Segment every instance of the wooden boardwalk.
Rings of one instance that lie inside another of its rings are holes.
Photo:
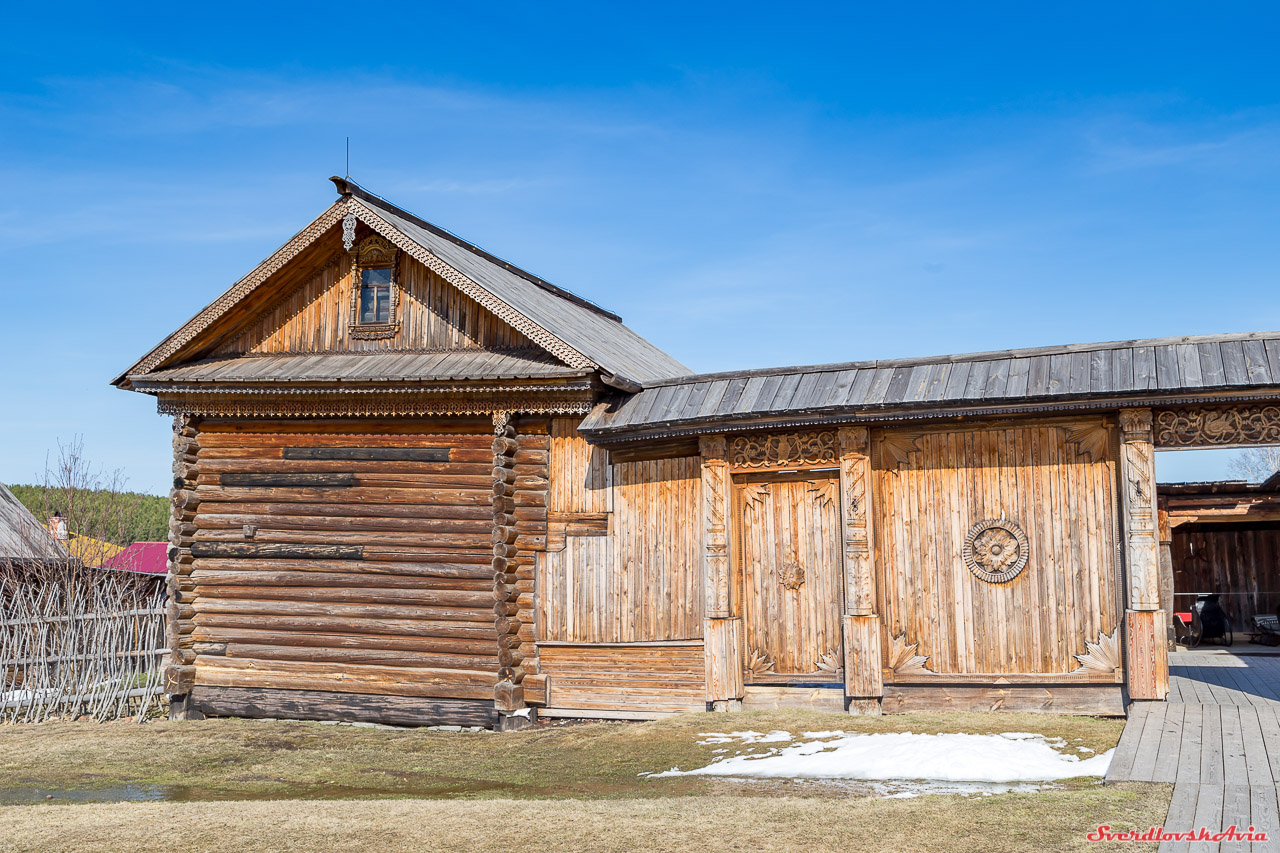
[[[1169,702],[1135,702],[1130,708],[1129,719],[1110,765],[1106,781],[1166,782],[1176,784],[1164,829],[1174,832],[1191,831],[1203,826],[1212,831],[1234,826],[1243,831],[1252,826],[1268,833],[1269,842],[1202,843],[1163,842],[1159,850],[1280,851],[1280,657],[1232,655],[1221,650],[1172,652]]]

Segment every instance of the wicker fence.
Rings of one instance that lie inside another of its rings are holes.
[[[163,600],[164,576],[90,569],[76,564],[0,564],[0,723],[10,723],[88,717],[101,721],[132,717],[141,719],[158,708],[163,699],[162,669],[165,640]]]

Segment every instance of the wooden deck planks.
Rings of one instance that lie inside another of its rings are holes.
[[[1118,745],[1105,781],[1170,782],[1176,783],[1164,827],[1169,832],[1190,832],[1203,826],[1213,833],[1235,826],[1242,833],[1254,827],[1271,835],[1270,842],[1162,842],[1159,851],[1280,851],[1280,656],[1236,655],[1219,650],[1173,652],[1168,703],[1135,703],[1130,706],[1130,719]]]

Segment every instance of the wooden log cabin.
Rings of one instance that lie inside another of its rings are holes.
[[[1154,449],[1280,442],[1280,333],[1181,338],[697,375],[629,329],[615,316],[339,178],[337,201],[285,245],[114,381],[119,387],[153,395],[174,420],[168,684],[175,716],[235,715],[520,727],[535,716],[649,718],[677,712],[800,705],[861,713],[987,708],[1121,714],[1128,700],[1162,700],[1167,689],[1167,625],[1153,463]]]

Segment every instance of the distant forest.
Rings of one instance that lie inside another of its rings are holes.
[[[117,492],[106,489],[67,489],[34,485],[8,485],[10,492],[43,523],[57,510],[68,519],[68,526],[71,532],[122,545],[128,545],[136,541],[167,541],[170,512],[169,498],[132,492]]]

